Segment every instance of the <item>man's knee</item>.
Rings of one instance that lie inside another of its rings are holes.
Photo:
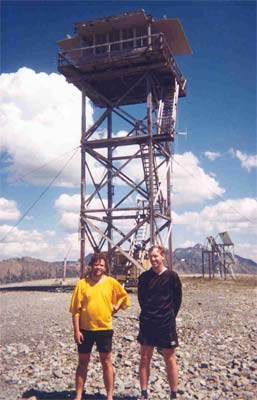
[[[111,356],[111,352],[107,353],[100,353],[100,360],[103,367],[106,367],[112,364]]]
[[[80,353],[79,356],[78,362],[79,366],[86,367],[87,367],[88,364],[90,359],[90,353]]]
[[[149,346],[143,346],[141,347],[140,356],[140,362],[141,366],[148,366],[150,364],[153,352],[153,348]]]
[[[169,361],[174,362],[176,361],[176,353],[175,349],[163,349],[163,356],[165,360],[165,361]]]

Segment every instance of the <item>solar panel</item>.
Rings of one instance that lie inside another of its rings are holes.
[[[219,233],[219,235],[221,239],[223,244],[226,245],[233,245],[233,243],[228,233],[226,232],[223,232]]]

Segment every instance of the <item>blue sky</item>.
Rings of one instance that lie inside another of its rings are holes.
[[[82,20],[91,19],[142,8],[157,20],[165,15],[169,18],[179,18],[192,49],[194,55],[176,57],[177,61],[187,81],[187,97],[179,100],[177,126],[178,132],[187,132],[186,136],[178,135],[176,139],[173,173],[173,247],[188,246],[204,242],[207,235],[215,236],[226,229],[234,241],[236,254],[257,260],[256,227],[257,218],[256,181],[257,156],[256,151],[256,1],[98,1],[1,1],[1,37],[0,115],[1,121],[0,224],[1,258],[28,256],[52,260],[62,260],[69,249],[69,258],[79,258],[78,222],[80,161],[78,148],[80,137],[80,94],[77,89],[67,84],[57,71],[57,41],[73,34],[74,23]],[[99,111],[89,102],[87,114],[88,121],[95,121]],[[59,171],[64,168],[63,173],[46,192],[47,187]],[[63,165],[76,153],[65,169]],[[113,128],[118,132],[122,127],[118,124]],[[25,212],[24,219],[16,225]]]

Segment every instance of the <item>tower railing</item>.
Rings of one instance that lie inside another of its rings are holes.
[[[164,57],[172,69],[177,81],[180,86],[184,89],[186,81],[179,68],[164,36],[162,32],[148,36],[148,35],[141,36],[115,41],[97,44],[89,46],[84,46],[58,52],[58,67],[62,67],[67,65],[71,65],[77,68],[103,60],[107,61],[109,58],[112,63],[115,56],[121,57],[124,52],[126,56],[134,56],[150,52],[161,51]]]

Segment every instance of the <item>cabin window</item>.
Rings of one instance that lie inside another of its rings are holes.
[[[97,46],[96,49],[96,54],[98,54],[103,53],[107,51],[106,40],[106,33],[99,33],[101,34],[96,34],[95,44],[97,45],[101,45],[102,44],[104,46]]]
[[[119,31],[115,30],[113,30],[109,32],[109,40],[111,44],[112,42],[110,49],[111,47],[111,51],[116,51],[120,49],[119,45],[120,35]],[[118,43],[113,43],[113,42],[117,42]]]
[[[136,31],[136,35],[138,39],[136,41],[136,46],[139,47],[143,47],[147,46],[147,39],[146,37],[147,33],[144,29],[143,27],[137,27]]]
[[[83,36],[83,47],[88,47],[93,45],[93,38],[89,36]]]
[[[131,28],[127,29],[123,29],[122,31],[123,41],[123,49],[129,49],[133,48],[133,29]]]
[[[89,56],[93,54],[93,49],[91,48],[87,49],[83,49],[85,48],[93,46],[93,38],[89,36],[85,36],[81,37],[81,46],[83,47],[82,56],[85,57]]]

